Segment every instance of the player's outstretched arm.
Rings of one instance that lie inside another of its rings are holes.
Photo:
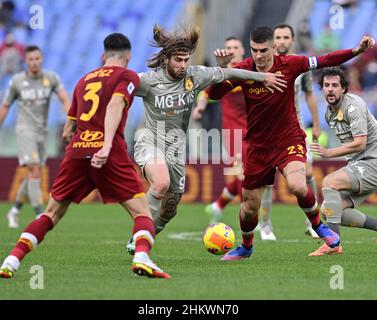
[[[267,89],[273,92],[277,90],[281,92],[287,87],[286,81],[281,78],[285,76],[281,74],[267,73],[255,72],[241,69],[223,68],[225,80],[252,80],[263,83]]]
[[[372,37],[364,36],[361,40],[359,45],[353,49],[339,50],[332,52],[322,56],[314,57],[309,57],[309,69],[321,68],[328,67],[337,66],[368,50],[368,49],[373,47],[375,45],[375,41]],[[307,71],[307,67],[306,70],[302,71]]]
[[[4,120],[9,110],[9,105],[5,103],[0,107],[0,127],[1,127]]]
[[[359,136],[354,137],[354,141],[347,143],[341,145],[341,146],[333,148],[327,148],[323,147],[318,143],[314,143],[310,145],[310,149],[315,153],[324,158],[332,158],[339,157],[347,155],[365,150],[367,141],[367,135]]]
[[[358,55],[366,51],[370,48],[373,48],[375,44],[375,39],[369,36],[363,36],[358,46],[352,49],[352,52],[356,55]]]
[[[194,110],[192,115],[194,120],[200,120],[202,117],[202,115],[206,108],[208,104],[209,100],[208,96],[205,91],[201,91],[198,96]]]
[[[102,148],[92,156],[91,165],[96,168],[101,168],[107,161],[109,154],[111,150],[113,141],[116,131],[118,128],[123,114],[123,110],[126,106],[126,102],[123,96],[113,95],[111,99],[106,108],[105,122],[104,127],[104,144]]]

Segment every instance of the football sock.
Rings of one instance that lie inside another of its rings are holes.
[[[306,180],[307,185],[311,188],[316,198],[318,195],[318,190],[316,182],[314,177],[312,175],[311,177],[307,177]]]
[[[349,208],[345,208],[347,209],[343,209],[342,214],[341,221],[341,225],[344,226],[363,228],[377,231],[377,219],[373,217],[366,215],[363,213],[357,210]]]
[[[238,192],[239,179],[236,178],[233,180],[225,186],[221,194],[216,201],[215,201],[220,210],[222,210],[237,196]]]
[[[271,225],[270,214],[271,216],[272,202],[272,193],[273,187],[272,185],[268,185],[265,190],[262,198],[260,210],[261,214],[261,226]]]
[[[248,215],[248,218],[245,217],[245,215],[241,209],[239,213],[239,217],[241,230],[242,238],[242,243],[245,248],[249,249],[251,248],[253,244],[254,234],[253,230],[254,230],[258,223],[258,214],[252,215]]]
[[[160,194],[154,190],[150,187],[147,193],[147,199],[150,210],[153,218],[155,219],[160,211],[161,207],[161,202],[164,195]]]
[[[316,198],[311,188],[309,187],[308,186],[306,195],[303,198],[296,196],[298,204],[300,207],[305,213],[307,217],[311,223],[313,227],[318,226],[320,222],[320,218],[318,205],[316,201]]]
[[[324,199],[322,206],[322,210],[325,216],[326,216],[327,224],[331,230],[335,232],[339,235],[340,233],[340,227],[342,216],[342,201],[340,192],[330,188],[323,188],[322,191]]]
[[[156,235],[160,233],[165,227],[165,225],[170,221],[163,218],[159,215],[155,217],[154,220],[155,233]]]
[[[43,212],[42,207],[42,197],[41,184],[41,180],[39,179],[30,179],[32,178],[28,179],[27,187],[29,199],[32,206],[34,210],[36,215],[38,215],[42,213]]]
[[[13,206],[19,210],[21,209],[28,195],[28,180],[26,177],[21,183],[17,191],[15,205]]]
[[[25,255],[42,242],[47,232],[53,228],[53,223],[50,217],[43,214],[40,218],[35,220],[28,225],[24,230],[15,246],[11,251],[10,256],[16,257],[20,262],[24,257]]]
[[[148,253],[151,249],[153,245],[154,241],[155,233],[155,228],[153,222],[149,217],[143,216],[137,216],[134,220],[133,235],[133,239],[135,243],[135,253],[140,252],[144,252]]]

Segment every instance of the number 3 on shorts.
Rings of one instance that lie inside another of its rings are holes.
[[[85,121],[89,121],[93,116],[97,110],[99,105],[99,97],[97,93],[102,87],[102,82],[93,82],[88,84],[87,84],[86,88],[85,86],[86,93],[83,97],[85,101],[92,101],[92,105],[91,108],[88,113],[82,113],[80,117],[80,120]]]

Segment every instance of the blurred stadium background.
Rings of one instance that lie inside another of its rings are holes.
[[[40,46],[44,54],[44,68],[57,72],[70,95],[72,94],[76,81],[85,73],[101,65],[102,41],[106,35],[116,31],[125,33],[131,39],[133,47],[130,68],[139,72],[147,70],[146,61],[156,50],[149,44],[154,23],[160,24],[169,29],[173,29],[180,25],[193,23],[199,25],[202,31],[199,47],[192,59],[192,64],[216,65],[212,53],[215,48],[223,46],[223,40],[230,35],[242,37],[248,56],[250,52],[248,39],[250,30],[259,25],[266,25],[272,27],[278,23],[285,22],[291,24],[296,32],[296,52],[306,54],[318,54],[338,49],[353,47],[357,45],[362,35],[368,34],[377,37],[377,1],[373,0],[237,0],[233,1],[223,0],[140,0],[136,1],[126,0],[61,0],[57,1],[41,0],[2,0],[0,11],[0,98],[4,95],[10,76],[24,67],[22,61],[22,47],[31,44]],[[377,47],[366,54],[344,65],[350,76],[351,84],[350,91],[355,92],[365,98],[372,112],[377,116]],[[0,131],[0,159],[3,163],[0,180],[0,200],[12,200],[13,194],[10,190],[15,188],[18,179],[14,173],[17,165],[14,129],[17,113],[17,105],[13,105]],[[45,177],[44,189],[47,197],[49,181],[53,178],[55,167],[63,153],[60,136],[65,119],[64,113],[56,97],[51,102],[48,124],[49,128],[48,151],[53,168]],[[198,186],[183,199],[187,202],[196,201],[209,201],[222,189],[208,189],[208,183],[215,185],[213,177],[222,176],[217,169],[202,167],[188,170],[188,190],[194,183]],[[131,109],[126,129],[126,139],[132,153],[134,131],[143,125],[143,106],[140,99],[136,99]],[[208,130],[212,128],[221,128],[221,108],[208,107],[201,123],[192,123],[193,127],[202,127]],[[33,5],[39,5],[43,10],[43,29],[31,29],[29,23],[33,13],[29,13]],[[329,27],[329,20],[334,17],[334,5],[341,5],[344,18],[344,28],[334,30]],[[323,130],[328,131],[324,118],[325,102],[316,83],[315,90]],[[311,121],[309,112],[303,99],[302,112],[305,124],[309,126]],[[318,179],[329,170],[333,170],[333,165],[327,165],[325,170],[321,164]],[[336,144],[334,136],[327,132],[329,146]],[[280,195],[279,200],[294,203],[294,199]],[[214,147],[207,149],[215,154],[220,152],[219,148]],[[207,188],[203,187],[203,178]]]

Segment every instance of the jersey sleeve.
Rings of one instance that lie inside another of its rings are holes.
[[[127,104],[127,108],[131,104],[133,97],[137,91],[140,83],[140,81],[139,77],[135,72],[128,70],[122,74],[117,85],[114,90],[113,95],[122,96],[125,100]]]
[[[52,87],[52,91],[56,93],[61,89],[64,88],[64,87],[61,81],[59,76],[55,73],[52,73],[51,76]]]
[[[67,117],[69,119],[77,121],[77,106],[78,108],[77,99],[77,85],[74,91],[71,103],[71,105],[68,112]]]
[[[233,90],[234,86],[232,83],[232,81],[226,80],[226,81],[216,84],[206,88],[204,92],[208,97],[209,99],[214,100],[219,100],[225,95],[229,92]]]
[[[148,72],[138,73],[139,81],[139,86],[135,94],[136,96],[143,97],[147,96],[150,86],[150,76]]]
[[[346,112],[347,112],[350,126],[353,137],[367,135],[368,129],[368,111],[366,103],[362,102],[364,103],[353,104],[349,105]]]
[[[192,74],[194,77],[199,83],[200,90],[201,89],[203,89],[213,84],[219,83],[223,81],[224,79],[224,73],[221,67],[213,67],[197,66],[193,66],[192,69]]]
[[[344,50],[339,50],[320,56],[309,56],[311,57],[304,56],[296,56],[292,55],[287,57],[288,62],[296,76],[300,74],[309,70],[333,66],[337,66],[353,58],[354,56],[352,49],[348,49]]]
[[[4,96],[3,103],[4,104],[6,104],[10,106],[18,97],[18,92],[15,83],[14,76],[9,82],[8,87]]]

